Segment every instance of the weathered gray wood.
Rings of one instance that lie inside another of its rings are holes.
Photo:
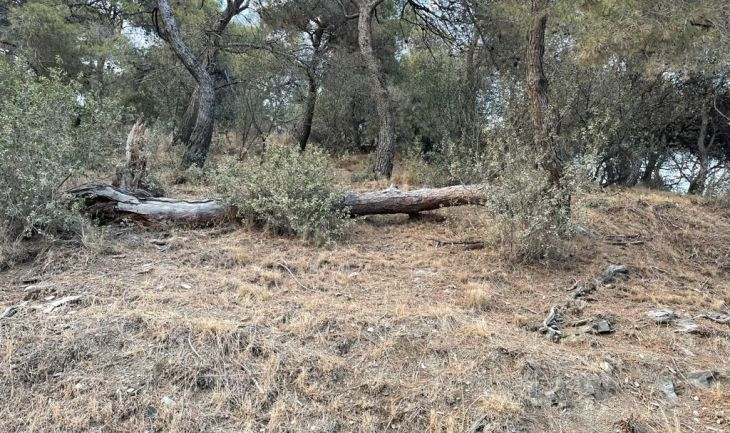
[[[160,197],[156,198],[148,198],[138,197],[109,185],[88,185],[68,190],[68,194],[86,200],[87,210],[93,216],[116,218],[127,215],[136,216],[148,221],[167,222],[198,225],[214,223],[229,218],[232,214],[232,208],[221,201],[213,199],[197,200],[183,200]]]
[[[117,166],[115,178],[111,184],[127,191],[134,191],[142,189],[144,178],[146,174],[146,158],[144,154],[146,145],[144,136],[146,127],[144,120],[141,116],[135,123],[128,134],[125,149],[125,162]]]
[[[456,206],[481,202],[484,197],[484,189],[477,185],[460,185],[443,188],[427,188],[409,191],[401,191],[395,188],[372,192],[350,192],[346,194],[343,205],[349,208],[352,215],[391,214],[405,213],[410,214],[437,209],[441,207]]]
[[[154,222],[165,222],[200,225],[213,223],[232,218],[236,210],[222,201],[214,199],[194,200],[184,200],[161,197],[151,198],[136,196],[109,185],[92,184],[71,189],[67,193],[75,197],[85,200],[87,211],[94,216],[111,219],[127,216],[131,216]],[[372,192],[350,192],[346,194],[340,207],[347,207],[353,216],[380,214],[412,214],[444,207],[478,203],[484,199],[484,189],[477,185],[455,186],[431,189],[427,188],[410,191],[401,191],[395,188]]]

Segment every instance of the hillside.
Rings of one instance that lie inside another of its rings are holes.
[[[489,245],[479,250],[434,242],[473,239],[488,218],[482,209],[470,206],[438,210],[413,220],[405,217],[368,217],[357,223],[346,241],[330,250],[233,224],[198,230],[109,226],[102,238],[89,238],[86,247],[56,245],[45,249],[26,263],[0,273],[0,312],[14,306],[0,321],[0,430],[36,432],[103,431],[140,432],[608,432],[730,432],[730,326],[700,316],[706,311],[720,313],[730,308],[730,213],[702,200],[636,189],[578,197],[576,206],[587,230],[575,240],[573,253],[562,262],[528,266],[505,263]],[[539,331],[552,306],[561,307],[560,342]],[[609,283],[590,285],[610,265],[624,265],[629,273]],[[669,307],[678,317],[672,324],[655,324],[646,312]],[[599,333],[606,319],[614,332]]]

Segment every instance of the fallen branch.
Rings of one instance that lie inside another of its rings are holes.
[[[113,220],[125,217],[129,217],[151,222],[165,222],[179,224],[205,225],[233,218],[236,210],[218,199],[184,200],[160,197],[142,197],[109,185],[100,185],[92,184],[70,189],[67,193],[73,197],[84,200],[87,212],[92,216],[104,220]],[[484,198],[483,189],[475,184],[471,186],[455,186],[431,189],[427,188],[410,191],[401,191],[395,188],[372,192],[347,192],[339,207],[349,209],[351,215],[356,216],[379,214],[411,214],[446,207],[480,203]]]
[[[475,240],[453,241],[442,241],[437,239],[429,238],[427,239],[434,242],[436,248],[446,247],[451,246],[460,246],[467,250],[471,250],[482,249],[485,245],[484,241]]]
[[[621,245],[619,246],[628,245],[635,245],[644,244],[647,239],[642,237],[639,233],[635,235],[605,235],[605,243],[612,245]]]

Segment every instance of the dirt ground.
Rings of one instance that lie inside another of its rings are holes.
[[[490,245],[478,250],[436,245],[433,240],[472,240],[488,217],[477,206],[443,209],[413,220],[406,217],[370,217],[357,222],[348,239],[332,250],[234,225],[200,229],[148,229],[113,225],[84,248],[59,245],[43,249],[33,260],[0,273],[0,312],[14,306],[0,321],[0,431],[7,432],[583,432],[730,432],[730,326],[701,317],[705,311],[721,312],[730,306],[730,213],[702,200],[642,191],[626,191],[579,197],[576,205],[584,215],[586,232],[573,241],[572,253],[562,261],[528,266],[505,262]],[[590,283],[611,264],[627,266],[629,274],[575,299],[571,286]],[[556,343],[539,329],[552,306],[560,306],[562,338]],[[679,318],[670,324],[655,324],[647,311],[670,307]],[[607,319],[614,332],[591,334],[591,324]],[[688,320],[697,327],[684,333]]]

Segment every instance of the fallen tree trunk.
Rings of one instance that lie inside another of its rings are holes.
[[[109,185],[86,185],[66,191],[72,196],[84,200],[86,205],[86,211],[93,217],[105,220],[112,220],[127,216],[132,218],[155,222],[166,221],[177,223],[197,225],[203,225],[221,221],[232,217],[235,213],[233,209],[221,201],[212,199],[202,200],[183,200],[160,197],[156,198],[139,197]]]
[[[385,190],[372,192],[350,192],[345,195],[343,206],[350,208],[351,215],[392,214],[397,214],[401,213],[414,214],[419,212],[437,209],[443,207],[456,206],[481,202],[484,196],[483,189],[476,185],[465,186],[460,185],[448,187],[431,189],[427,188],[409,191],[401,191],[396,188],[389,188]]]
[[[67,193],[76,198],[83,199],[86,205],[86,210],[91,216],[105,220],[112,220],[125,217],[153,222],[166,222],[183,224],[204,225],[235,218],[235,209],[221,201],[216,199],[194,200],[185,200],[160,197],[141,197],[112,186],[92,184],[70,189]],[[412,214],[445,207],[480,203],[484,197],[482,188],[476,185],[429,189],[429,188],[410,191],[403,191],[393,188],[372,192],[347,192],[340,207],[348,207],[352,216],[379,214]]]

